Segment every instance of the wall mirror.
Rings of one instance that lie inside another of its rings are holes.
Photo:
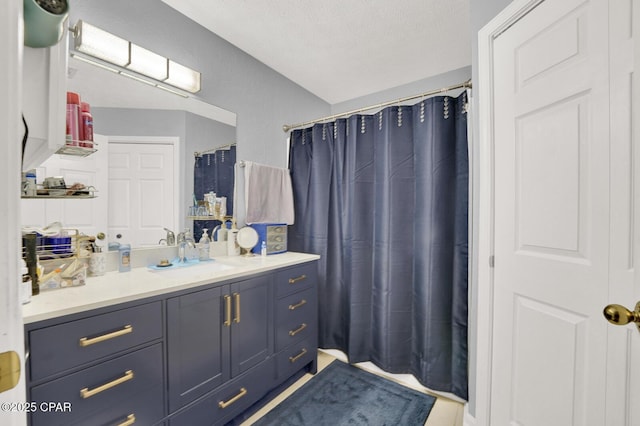
[[[166,235],[165,227],[177,233],[187,226],[193,229],[194,224],[187,217],[187,207],[193,204],[193,196],[202,199],[204,194],[194,194],[194,154],[234,143],[236,118],[234,113],[202,101],[195,96],[185,98],[85,62],[70,56],[67,90],[80,94],[82,100],[91,105],[98,152],[89,156],[76,158],[55,155],[44,163],[38,174],[66,176],[67,184],[77,179],[95,185],[97,198],[90,200],[23,200],[23,225],[41,225],[59,220],[66,226],[90,234],[106,232],[109,241],[115,241],[117,234],[134,247],[147,247],[157,245]],[[161,178],[153,173],[164,174]]]

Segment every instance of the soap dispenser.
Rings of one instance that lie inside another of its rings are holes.
[[[201,238],[198,243],[199,257],[199,261],[204,261],[209,260],[210,239],[207,233],[208,229],[203,228],[203,233]]]

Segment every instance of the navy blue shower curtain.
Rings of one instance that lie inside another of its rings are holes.
[[[220,149],[214,152],[195,157],[194,170],[194,194],[198,200],[204,200],[204,194],[214,191],[218,197],[223,196],[227,198],[227,214],[233,214],[234,167],[236,160],[236,146],[232,145],[229,149]],[[194,221],[194,236],[198,241],[202,234],[203,227],[209,230],[209,235],[215,226],[221,222],[215,221]]]
[[[464,92],[456,98],[446,96],[432,97],[415,105],[389,107],[373,115],[358,115],[291,132],[290,162],[295,206],[295,224],[289,230],[290,250],[321,254],[319,293],[320,347],[344,350],[351,363],[369,361],[392,373],[412,373],[424,385],[432,389],[454,393],[464,399],[468,399],[467,348],[468,201],[467,100]]]

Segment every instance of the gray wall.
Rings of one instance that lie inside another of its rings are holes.
[[[331,110],[331,114],[337,114],[394,100],[434,90],[464,82],[471,79],[472,73],[471,66],[469,66],[407,84],[387,90],[371,94],[344,102],[332,105]],[[373,109],[371,113],[377,111]],[[418,102],[417,99],[413,104]]]

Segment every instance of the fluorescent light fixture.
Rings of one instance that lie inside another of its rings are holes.
[[[131,60],[127,68],[131,70],[161,81],[166,80],[168,76],[168,69],[167,58],[152,52],[137,45],[132,43],[131,46]]]
[[[179,64],[169,59],[169,77],[164,81],[166,83],[193,93],[199,92],[200,88],[201,74],[185,66]]]
[[[77,35],[75,39],[75,49],[79,51],[116,65],[124,67],[129,64],[130,53],[129,52],[129,42],[123,39],[82,21],[79,21],[77,25]]]
[[[131,78],[136,78],[129,71],[195,94],[201,89],[201,73],[164,57],[80,20],[79,20],[74,31],[75,41],[75,49],[79,52],[126,69],[128,72],[116,71]],[[141,81],[172,92],[174,92],[167,88],[140,78]],[[99,65],[106,69],[106,65]],[[96,63],[86,60],[87,62]]]

